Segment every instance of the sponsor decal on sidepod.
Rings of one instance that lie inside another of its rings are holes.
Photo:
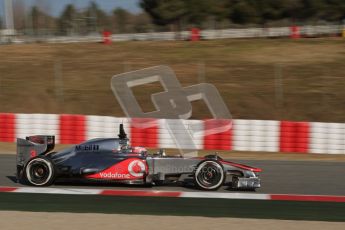
[[[101,172],[87,176],[87,178],[100,179],[117,179],[121,180],[126,179],[139,179],[143,177],[145,172],[147,168],[145,163],[142,160],[133,158],[132,159],[128,159],[124,161],[120,162],[113,166]]]
[[[116,172],[114,173],[109,172],[107,173],[100,173],[101,178],[108,179],[106,178],[113,179],[130,179],[130,175],[128,174],[121,174]]]

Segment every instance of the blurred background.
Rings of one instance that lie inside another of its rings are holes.
[[[93,1],[73,0],[0,0],[0,100],[0,112],[13,113],[54,113],[89,114],[119,116],[124,115],[111,92],[109,84],[111,76],[124,72],[159,65],[167,65],[173,68],[183,86],[204,82],[212,83],[217,87],[235,118],[310,121],[344,122],[345,106],[345,43],[345,1],[341,0],[176,0],[97,0]],[[150,84],[145,87],[133,87],[138,100],[146,112],[154,110],[150,97],[152,93],[162,91],[160,84]],[[206,105],[200,102],[194,104],[192,119],[210,118]]]
[[[107,30],[113,33],[134,33],[158,31],[170,31],[187,30],[191,27],[197,27],[201,29],[213,29],[258,27],[304,25],[319,25],[342,24],[345,17],[345,2],[341,0],[219,0],[215,1],[209,0],[177,0],[173,1],[159,0],[97,0],[93,1],[77,0],[62,0],[58,1],[48,0],[0,0],[1,16],[0,28],[14,29],[20,35],[81,35],[85,35]]]

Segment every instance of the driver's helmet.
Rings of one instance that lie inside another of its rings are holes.
[[[144,147],[134,146],[136,147],[132,147],[132,151],[133,153],[142,154],[143,155],[147,153],[147,149]]]

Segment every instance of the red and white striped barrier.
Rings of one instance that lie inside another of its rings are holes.
[[[56,136],[56,143],[67,144],[76,144],[92,138],[99,138],[116,137],[119,124],[123,123],[133,146],[143,146],[155,148],[171,148],[219,150],[253,151],[276,152],[316,153],[339,154],[345,154],[345,123],[298,122],[288,121],[258,120],[249,120],[235,119],[231,121],[227,120],[182,120],[183,125],[173,125],[179,120],[153,119],[135,119],[105,116],[41,114],[24,114],[0,113],[0,142],[14,142],[17,137],[24,138],[25,136],[42,134]],[[172,134],[167,127],[168,121],[173,133],[180,133],[187,129],[194,143],[187,140],[179,140],[179,147],[175,142]],[[217,126],[227,127],[214,132]]]
[[[306,37],[327,36],[341,34],[343,30],[343,25],[328,25],[310,26],[306,25],[306,26],[279,27],[263,28],[243,28],[215,30],[204,30],[200,31],[201,37],[205,39],[215,39],[238,38],[244,38],[289,37],[293,38]],[[0,31],[0,42],[8,42],[4,38],[13,38],[13,43],[26,43],[38,41],[52,43],[64,43],[87,42],[102,42],[104,38],[100,35],[76,36],[50,36],[15,38],[8,34],[12,32],[5,31],[5,35],[1,36],[1,29]],[[150,32],[148,33],[115,34],[109,36],[111,41],[134,41],[171,40],[177,40],[175,32]],[[179,39],[188,39],[191,35],[190,31],[181,31],[180,34]]]
[[[85,195],[93,195],[116,196],[139,197],[166,197],[189,198],[196,198],[219,199],[234,199],[257,200],[265,200],[288,201],[298,201],[321,202],[345,202],[345,196],[316,195],[308,195],[286,194],[276,194],[242,193],[235,193],[213,192],[193,192],[171,191],[147,190],[131,190],[91,189],[85,189],[63,188],[46,188],[24,187],[0,187],[0,192],[13,193],[22,193],[49,194],[56,194]]]

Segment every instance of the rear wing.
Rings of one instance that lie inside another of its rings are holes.
[[[32,158],[38,155],[42,155],[49,152],[54,149],[55,145],[55,136],[40,135],[37,135],[33,136],[29,136],[25,138],[27,139],[17,138],[17,151],[16,162],[17,166],[23,166]]]

